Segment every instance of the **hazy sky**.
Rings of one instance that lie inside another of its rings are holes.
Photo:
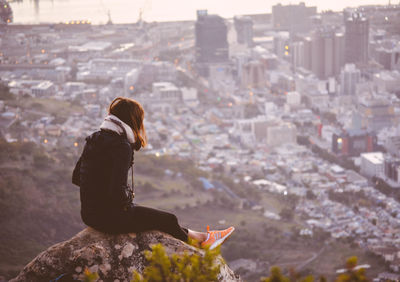
[[[114,22],[133,22],[137,20],[139,13],[139,9],[144,7],[143,18],[148,21],[162,21],[195,19],[197,9],[208,9],[210,13],[218,14],[224,17],[230,17],[240,14],[253,14],[270,12],[272,5],[279,3],[286,4],[297,4],[301,1],[275,0],[205,0],[200,1],[196,0],[52,0],[41,0],[38,7],[30,0],[26,0],[22,3],[12,3],[15,22],[55,22],[78,19],[89,19],[96,23],[105,22],[107,19],[107,12],[109,9]],[[374,4],[387,4],[389,1],[369,0],[335,0],[331,1],[323,0],[309,0],[304,2],[309,6],[317,6],[319,11],[330,9],[336,11],[342,10],[344,7]],[[392,1],[392,3],[398,4],[400,0]]]
[[[172,13],[178,9],[181,10],[187,10],[199,8],[206,8],[212,12],[218,13],[218,14],[230,16],[235,13],[261,13],[262,10],[270,12],[272,6],[278,3],[287,4],[297,4],[302,1],[272,0],[235,0],[231,1],[221,0],[204,0],[200,1],[188,0],[172,0],[167,1],[163,0],[152,0],[151,2],[152,10],[162,10],[166,9]],[[389,1],[369,0],[317,0],[310,0],[304,1],[307,6],[317,6],[319,11],[328,9],[337,10],[341,10],[344,8],[342,7],[374,4],[387,4]],[[395,1],[391,2],[395,4]]]

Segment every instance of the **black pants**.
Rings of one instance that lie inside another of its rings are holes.
[[[86,219],[82,216],[86,224],[103,232],[115,234],[122,233],[138,233],[152,230],[156,230],[164,232],[176,238],[186,242],[188,241],[188,229],[183,228],[179,225],[177,217],[174,214],[151,208],[136,205],[132,205],[128,210],[113,216],[107,220],[92,220]]]

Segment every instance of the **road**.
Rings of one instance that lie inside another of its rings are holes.
[[[279,267],[288,266],[293,266],[298,265],[295,267],[295,271],[297,272],[301,271],[304,267],[316,259],[319,255],[323,254],[322,253],[325,249],[325,245],[316,253],[317,252],[312,253],[312,256],[308,259],[304,261],[305,260],[290,262],[282,263],[274,264],[274,265]]]

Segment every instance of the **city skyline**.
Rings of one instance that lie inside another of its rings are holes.
[[[195,20],[196,16],[196,10],[201,9],[207,9],[210,14],[217,14],[225,18],[231,18],[235,15],[248,14],[255,14],[270,13],[272,6],[281,3],[282,5],[295,4],[303,2],[308,6],[317,6],[318,12],[328,10],[339,11],[346,7],[354,7],[358,5],[371,5],[394,4],[398,4],[398,1],[391,1],[361,0],[349,2],[341,0],[331,3],[312,0],[306,1],[290,1],[286,0],[280,1],[270,1],[254,0],[246,1],[245,5],[240,2],[230,2],[227,7],[226,1],[214,1],[206,0],[199,4],[192,1],[174,0],[167,3],[160,0],[146,0],[131,2],[124,0],[96,0],[82,1],[71,0],[67,1],[37,1],[10,2],[14,11],[14,23],[56,22],[69,20],[73,17],[88,17],[93,23],[98,24],[107,23],[109,10],[114,23],[131,23],[137,20],[141,11],[142,17],[145,21],[168,21]]]

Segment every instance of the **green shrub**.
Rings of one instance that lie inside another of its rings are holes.
[[[206,282],[211,281],[217,281],[217,276],[219,272],[220,266],[215,263],[219,251],[214,250],[212,251],[206,250],[204,256],[198,254],[196,255],[185,253],[181,255],[175,254],[169,257],[166,253],[164,247],[160,244],[152,246],[152,252],[146,251],[145,255],[149,265],[143,270],[143,275],[141,275],[135,271],[133,275],[133,282],[145,281],[165,281],[169,282],[182,281],[202,281]]]

